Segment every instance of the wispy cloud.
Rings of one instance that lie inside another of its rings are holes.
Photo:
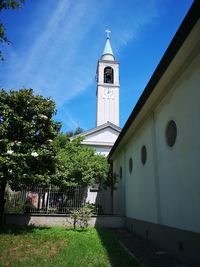
[[[156,15],[156,7],[154,1],[127,1],[101,0],[103,1],[83,0],[72,1],[70,0],[64,0],[60,1],[42,1],[35,12],[37,15],[37,20],[33,20],[29,27],[24,27],[24,38],[18,41],[20,49],[10,51],[10,54],[0,73],[0,82],[4,88],[12,88],[31,87],[38,93],[47,96],[51,95],[58,105],[58,111],[68,101],[79,95],[91,85],[94,81],[96,63],[103,47],[104,43],[103,31],[109,26],[112,30],[112,44],[115,52],[119,54],[122,49],[137,36],[141,28],[146,24],[150,23]],[[70,125],[74,128],[77,124],[70,114],[68,120]]]

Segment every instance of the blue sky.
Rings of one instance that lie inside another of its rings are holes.
[[[26,4],[19,10],[1,12],[1,19],[5,25],[7,37],[13,43],[9,46],[3,46],[5,61],[0,64],[0,85],[6,89],[34,88],[34,93],[52,97],[57,104],[57,114],[55,119],[62,122],[63,126],[62,131],[74,130],[78,125],[85,130],[95,127],[96,121],[96,89],[95,76],[97,62],[103,51],[106,36],[105,29],[110,28],[111,32],[111,45],[116,58],[120,63],[120,124],[122,128],[133,108],[164,53],[192,3],[192,0],[90,0],[26,0]]]

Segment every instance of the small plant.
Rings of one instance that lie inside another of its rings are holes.
[[[73,229],[75,230],[78,223],[81,228],[87,228],[89,224],[89,221],[92,215],[92,212],[91,208],[87,207],[83,207],[78,210],[75,210],[71,211],[70,215],[70,219],[72,220],[73,225]]]
[[[49,214],[56,214],[57,210],[57,208],[49,208],[48,211]]]
[[[23,211],[23,204],[19,202],[13,203],[11,203],[7,201],[5,204],[5,213],[16,213],[14,214],[22,213]]]
[[[33,205],[30,197],[28,197],[25,202],[23,208],[26,213],[32,212],[30,211],[33,210],[35,208],[34,205]]]
[[[80,217],[80,221],[79,223],[81,228],[86,228],[88,227],[89,221],[92,215],[92,212],[91,208],[88,207],[84,207],[80,209],[79,212]]]
[[[23,204],[21,200],[20,202],[20,200],[17,193],[11,191],[11,193],[7,190],[6,189],[5,196],[5,201],[6,199],[5,204],[5,213],[22,213],[23,211]]]
[[[79,210],[72,210],[70,214],[70,218],[72,219],[73,223],[73,228],[75,231],[76,227],[76,226],[80,218]]]
[[[90,209],[93,215],[95,213],[96,205],[92,203],[85,203],[87,204],[83,207],[86,207]]]

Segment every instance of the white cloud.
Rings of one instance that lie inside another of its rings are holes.
[[[48,1],[42,1],[35,13],[38,17],[29,26],[24,28],[24,38],[20,40],[21,50],[10,50],[10,54],[6,63],[2,68],[3,75],[0,79],[3,87],[8,88],[18,88],[25,87],[34,89],[36,93],[52,97],[60,108],[68,101],[79,95],[91,85],[94,81],[96,63],[104,46],[104,30],[108,27],[112,29],[111,42],[115,52],[119,55],[120,51],[124,47],[137,36],[140,30],[145,24],[150,23],[155,16],[156,12],[156,8],[153,1],[125,1],[104,0],[100,1],[86,0],[78,0],[74,1],[66,0],[51,2],[50,6]],[[78,126],[70,115],[68,119],[71,125]],[[128,2],[132,2],[130,7]],[[137,4],[137,9],[133,6]],[[130,12],[130,8],[134,9]]]

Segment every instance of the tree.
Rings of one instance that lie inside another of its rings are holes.
[[[74,132],[74,136],[80,134],[84,131],[81,127],[77,127]]]
[[[118,182],[118,175],[115,173],[113,173],[113,165],[111,161],[109,164],[109,169],[108,173],[107,178],[103,183],[103,188],[105,189],[110,188],[111,204],[111,213],[113,213],[114,209],[114,190],[118,189],[117,188],[116,186]]]
[[[81,127],[78,127],[74,130],[76,131],[70,131],[66,132],[66,136],[69,138],[73,136],[78,135],[84,131]]]
[[[72,184],[77,185],[91,185],[96,183],[100,183],[104,182],[107,178],[108,170],[109,170],[109,166],[107,162],[107,158],[99,154],[95,154],[94,150],[88,147],[81,144],[82,139],[83,140],[82,136],[74,139],[71,141],[66,143],[65,147],[60,149],[58,152],[59,169],[58,171],[57,178],[59,182],[62,181],[62,183],[68,185]]]
[[[63,133],[59,133],[54,140],[54,144],[57,150],[59,151],[61,149],[65,148],[65,147],[67,143],[68,142],[70,141],[68,135]]]
[[[40,184],[44,184],[48,183],[56,172],[56,152],[53,140],[58,133],[60,126],[59,124],[54,122],[52,118],[56,111],[55,108],[55,103],[49,98],[44,98],[41,96],[35,96],[32,89],[24,89],[17,91],[6,92],[3,88],[0,92],[0,222],[2,222],[4,206],[4,199],[6,184],[8,184],[12,189],[17,190],[27,185]]]
[[[63,133],[59,133],[56,138],[55,137],[54,143],[57,149],[59,150],[63,148],[65,148],[66,144],[70,141],[70,137],[72,137],[78,135],[84,131],[81,127],[77,127],[74,131],[71,130],[66,132],[65,134]]]
[[[11,9],[13,10],[17,8],[20,8],[22,3],[24,3],[24,0],[0,0],[0,12],[4,9]],[[3,24],[0,20],[0,43],[3,43],[10,44],[10,42],[6,36],[5,33],[5,29]],[[0,60],[4,60],[1,49],[0,52]]]

